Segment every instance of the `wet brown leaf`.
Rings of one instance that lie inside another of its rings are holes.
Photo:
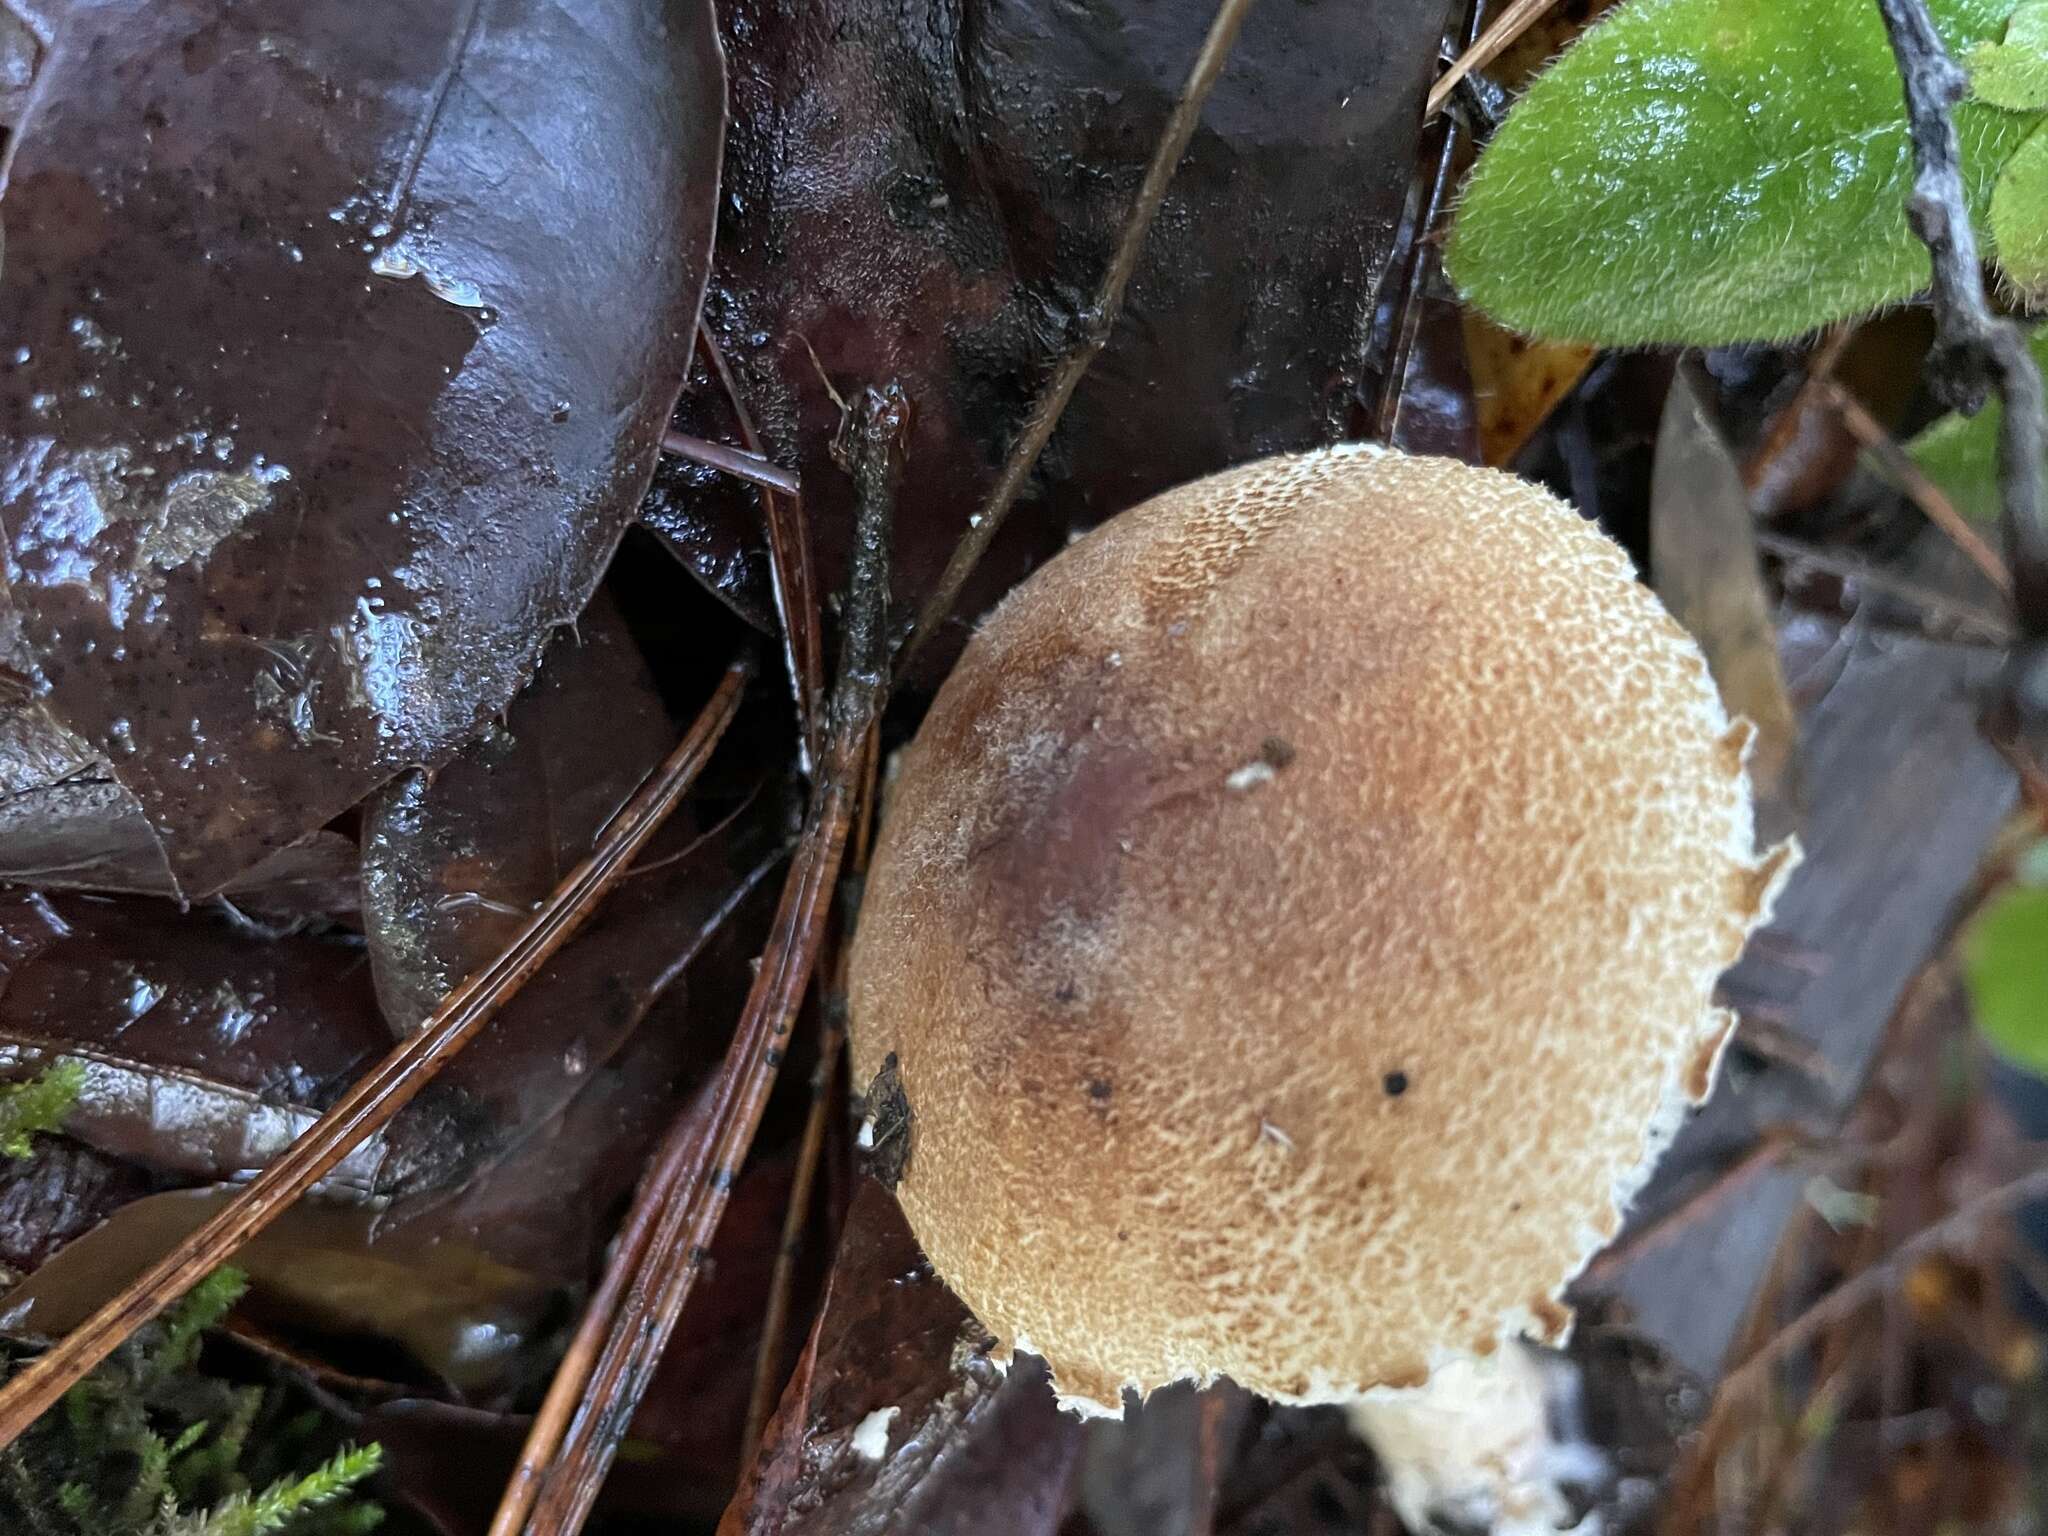
[[[555,1286],[461,1244],[379,1233],[374,1211],[308,1200],[294,1207],[239,1249],[234,1263],[251,1278],[250,1316],[286,1331],[351,1340],[356,1361],[364,1359],[366,1340],[397,1344],[412,1361],[411,1377],[449,1383],[459,1390],[486,1391],[499,1387],[560,1302]],[[150,1195],[125,1205],[95,1229],[64,1247],[0,1301],[0,1327],[12,1333],[49,1337],[65,1333],[115,1294],[122,1285],[212,1215],[233,1195],[232,1186],[212,1186]]]
[[[882,1533],[1052,1532],[1058,1526],[1081,1441],[1081,1423],[1056,1409],[1042,1362],[1025,1357],[1004,1377],[985,1359],[991,1341],[924,1262],[893,1198],[875,1182],[864,1179],[853,1200],[819,1319],[741,1491],[719,1525],[720,1536],[878,1536]]]
[[[1169,108],[1210,19],[1208,7],[1160,7],[1130,16],[1114,9],[956,0],[927,14],[862,0],[816,5],[744,0],[720,13],[732,58],[734,112],[717,274],[706,310],[773,457],[800,470],[827,584],[840,581],[850,519],[849,488],[827,455],[838,414],[817,367],[842,386],[897,379],[913,406],[913,431],[899,502],[897,600],[911,606],[925,597],[1052,363],[1073,338]],[[1361,343],[1413,169],[1420,103],[1444,22],[1443,0],[1387,0],[1365,9],[1255,7],[1154,228],[1122,322],[1065,416],[1026,502],[959,611],[964,622],[1067,535],[1162,488],[1243,458],[1327,440],[1344,421],[1359,378]],[[927,665],[942,666],[951,646],[932,647]]]
[[[373,794],[363,808],[364,925],[379,1002],[396,1033],[412,1032],[452,988],[501,952],[534,909],[589,852],[596,835],[666,754],[676,733],[645,663],[610,598],[601,592],[571,631],[555,636],[534,679],[506,712],[438,771],[411,770]]]
[[[418,0],[367,24],[350,0],[310,0],[278,11],[83,0],[67,7],[11,163],[0,328],[16,349],[0,368],[0,501],[9,534],[0,661],[28,691],[20,733],[120,791],[100,801],[99,839],[68,797],[62,860],[44,851],[47,883],[135,885],[137,807],[162,849],[152,889],[199,896],[323,823],[405,765],[438,763],[519,690],[551,629],[575,617],[633,512],[683,372],[710,239],[724,100],[717,45],[706,4]]]
[[[39,1137],[31,1157],[0,1162],[0,1284],[10,1284],[20,1275],[38,1267],[63,1246],[91,1230],[123,1206],[153,1191],[155,1183],[144,1170],[65,1138]]]
[[[279,1154],[387,1043],[358,949],[309,937],[262,939],[211,916],[138,900],[56,899],[15,892],[0,898],[0,1072],[23,1075],[62,1055],[86,1066],[86,1087],[65,1124],[71,1138],[161,1174],[206,1181],[247,1178]],[[366,1197],[392,1173],[389,1136],[367,1141],[322,1186]]]

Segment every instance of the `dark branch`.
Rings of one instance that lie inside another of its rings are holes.
[[[1947,405],[1969,414],[1977,411],[1994,388],[2004,404],[1999,447],[2005,551],[2022,645],[2016,656],[2012,685],[2021,705],[2037,715],[2048,711],[2048,527],[2042,501],[2043,391],[2041,378],[2021,331],[2009,320],[1993,314],[1986,298],[1980,261],[1960,168],[1960,147],[1951,112],[1967,91],[1968,77],[1949,55],[1922,0],[1877,0],[1901,75],[1914,155],[1915,177],[1907,208],[1909,224],[1930,253],[1937,336],[1930,359],[1934,389]]]
[[[951,612],[967,579],[1013,507],[1078,384],[1111,335],[1150,226],[1198,124],[1204,104],[1227,59],[1250,6],[1250,0],[1219,0],[1212,24],[1159,141],[1092,304],[1080,318],[1082,330],[1074,345],[1060,360],[1009,453],[995,487],[962,536],[939,581],[901,646],[903,665]]]

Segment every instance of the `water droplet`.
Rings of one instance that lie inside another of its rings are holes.
[[[18,366],[27,364],[31,361],[32,355],[31,348],[25,345],[17,348],[13,354],[13,362]]]
[[[109,728],[109,745],[111,750],[123,756],[133,756],[137,749],[134,739],[132,723],[125,717],[114,719]]]

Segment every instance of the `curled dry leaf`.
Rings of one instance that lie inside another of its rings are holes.
[[[826,584],[841,580],[851,522],[851,486],[828,459],[839,416],[818,370],[841,385],[898,380],[914,412],[896,536],[898,602],[912,608],[925,598],[1053,362],[1071,343],[1210,14],[1208,7],[1164,7],[1141,16],[1037,0],[1014,6],[952,0],[924,16],[870,0],[804,5],[744,0],[720,12],[732,59],[734,115],[718,265],[707,313],[773,458],[800,471]],[[1168,194],[1112,341],[1083,382],[1039,470],[1038,488],[961,606],[964,620],[1066,536],[1162,487],[1243,458],[1329,439],[1345,419],[1360,379],[1360,352],[1413,167],[1421,101],[1442,37],[1443,0],[1388,0],[1361,10],[1256,6]]]
[[[993,1342],[925,1263],[895,1201],[875,1181],[863,1179],[850,1209],[818,1322],[740,1491],[719,1526],[719,1536],[872,1536],[895,1532],[956,1536],[993,1530],[1047,1536],[1057,1528],[1083,1436],[1079,1421],[1057,1410],[1043,1364],[1023,1357],[1004,1378],[985,1357]]]
[[[612,601],[601,592],[572,629],[553,638],[536,676],[505,713],[435,773],[413,769],[373,794],[363,808],[364,927],[379,1001],[395,1032],[411,1033],[453,987],[497,955],[572,867],[588,855],[596,835],[666,754],[676,735],[647,666]]]
[[[1749,764],[1762,837],[1774,839],[1793,830],[1798,789],[1798,725],[1779,660],[1776,630],[1762,572],[1752,516],[1738,467],[1708,414],[1709,409],[1688,368],[1681,366],[1674,375],[1657,443],[1651,504],[1651,555],[1654,586],[1668,608],[1701,645],[1730,717],[1747,719],[1754,728]]]
[[[0,510],[8,531],[0,651],[27,760],[63,765],[41,880],[205,896],[409,764],[440,762],[519,689],[551,629],[575,617],[633,512],[683,372],[709,248],[723,118],[721,61],[708,4],[418,0],[365,25],[358,5],[330,0],[259,10],[86,0],[66,6],[12,153],[4,199],[9,247],[0,312]],[[89,808],[63,788],[83,778],[96,788]],[[156,865],[139,864],[138,816]]]

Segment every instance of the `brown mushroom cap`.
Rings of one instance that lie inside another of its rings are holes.
[[[1699,650],[1637,581],[1623,550],[1538,487],[1451,461],[1354,447],[1251,464],[1160,495],[1082,538],[1015,591],[976,635],[901,761],[851,957],[854,1068],[865,1087],[893,1054],[913,1120],[898,1195],[932,1264],[1003,1344],[1045,1355],[1063,1395],[1114,1409],[1123,1390],[1221,1374],[1270,1397],[1325,1401],[1420,1381],[1437,1362],[1565,1328],[1561,1289],[1613,1228],[1687,1100],[1703,1096],[1730,1022],[1709,1000],[1791,857],[1753,853],[1744,726],[1730,727]]]

